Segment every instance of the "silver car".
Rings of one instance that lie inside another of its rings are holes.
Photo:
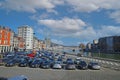
[[[62,66],[60,61],[56,61],[53,65],[53,69],[61,69],[62,67]]]
[[[88,67],[89,69],[100,70],[100,68],[101,68],[99,64],[95,62],[90,62],[88,65]]]
[[[70,62],[66,64],[65,68],[68,70],[75,70],[76,68],[74,62]]]

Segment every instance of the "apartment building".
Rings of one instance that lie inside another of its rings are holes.
[[[33,27],[31,27],[27,25],[23,25],[23,26],[18,27],[18,37],[22,37],[24,39],[25,43],[25,49],[28,50],[32,50],[33,48],[33,38],[34,32],[32,28]]]
[[[9,52],[13,50],[12,43],[13,43],[12,40],[13,42],[13,37],[14,33],[10,28],[2,26],[0,26],[0,53]]]

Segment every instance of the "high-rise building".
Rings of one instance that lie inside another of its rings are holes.
[[[23,25],[25,26],[18,27],[18,37],[22,37],[24,39],[25,43],[25,48],[26,50],[30,50],[33,49],[33,37],[34,33],[32,27],[31,27],[27,25]]]

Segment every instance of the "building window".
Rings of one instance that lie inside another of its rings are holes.
[[[4,41],[4,45],[6,43],[5,39]]]
[[[0,30],[1,34],[2,32],[2,30]]]
[[[2,38],[2,34],[0,32],[0,38]]]

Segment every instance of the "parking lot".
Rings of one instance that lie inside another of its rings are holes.
[[[10,67],[0,66],[0,80],[2,80],[2,78],[8,78],[20,75],[24,75],[28,77],[29,80],[120,80],[120,71],[114,70],[107,68],[101,67],[101,69],[99,70],[90,70],[92,69],[81,70],[76,68],[75,70],[67,70],[63,68],[64,69],[53,69],[51,68],[47,69],[43,69],[39,67],[38,68],[24,67],[20,67],[17,65]],[[70,58],[74,59],[78,56],[70,55],[66,55],[66,58]],[[87,60],[86,62],[88,62]]]
[[[85,70],[67,70],[61,69],[63,70],[49,69],[34,68],[22,67],[18,67],[16,66],[12,67],[8,67],[0,66],[0,77],[4,77],[7,78],[19,75],[24,75],[28,77],[29,79],[30,80],[120,80],[120,71],[111,70],[106,68],[101,68],[101,70],[89,70],[91,69]]]

